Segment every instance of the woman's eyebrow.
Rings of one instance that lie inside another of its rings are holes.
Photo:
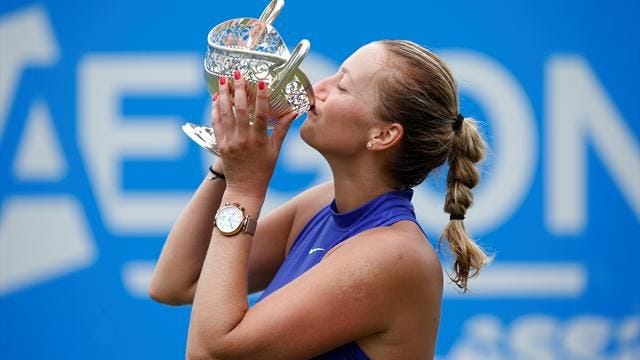
[[[345,76],[349,75],[350,78],[351,78],[349,70],[343,66],[339,69],[338,73],[339,81],[342,81],[344,85],[345,80],[346,82]],[[349,81],[350,82],[352,80],[349,80]]]

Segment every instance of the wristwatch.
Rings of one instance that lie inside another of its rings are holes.
[[[214,225],[224,236],[232,236],[242,231],[250,235],[254,235],[257,225],[257,221],[249,216],[245,215],[244,208],[237,203],[226,203],[216,213],[214,221]]]

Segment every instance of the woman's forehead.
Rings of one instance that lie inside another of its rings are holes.
[[[362,47],[355,52],[346,60],[344,62],[340,70],[346,78],[354,82],[359,82],[363,80],[370,80],[372,75],[378,72],[384,66],[385,60],[385,51],[382,45],[376,43],[372,43]]]
[[[360,66],[365,65],[375,65],[380,66],[384,63],[385,57],[385,50],[382,44],[375,43],[371,43],[362,47],[357,50],[344,61],[343,66],[348,66],[351,64],[356,64]]]

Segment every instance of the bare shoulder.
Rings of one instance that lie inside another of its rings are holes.
[[[390,226],[379,227],[365,231],[342,243],[325,256],[329,256],[343,252],[345,256],[353,258],[362,257],[377,263],[381,266],[387,266],[408,279],[418,280],[413,277],[419,277],[425,280],[441,280],[442,276],[441,265],[435,251],[419,227],[411,221],[401,221]]]
[[[350,288],[369,295],[384,299],[377,309],[379,314],[387,314],[384,320],[388,325],[385,331],[357,341],[364,351],[379,358],[408,358],[409,354],[433,354],[439,325],[443,285],[443,274],[440,262],[435,251],[417,225],[409,221],[402,221],[390,226],[375,228],[364,232],[346,241],[325,256],[329,260],[333,257],[339,258],[330,261],[342,264],[343,276],[351,276],[355,273],[362,281],[356,283],[360,286]]]
[[[287,254],[293,243],[304,226],[314,215],[333,200],[334,196],[334,191],[333,182],[326,182],[309,188],[292,199],[291,203],[294,208],[294,220],[293,220],[287,241],[285,254]]]
[[[442,296],[443,277],[441,264],[435,251],[418,226],[410,221],[401,221],[393,225],[374,228],[363,232],[343,242],[328,252],[323,260],[332,262],[350,270],[350,274],[360,278],[364,284],[370,284],[373,288],[368,295],[375,296],[374,292],[380,292],[379,296],[387,296],[389,301],[385,306],[387,310],[394,309],[395,316],[403,316],[399,313],[410,314],[414,319],[419,311],[428,310],[423,316],[431,318],[439,313]],[[395,294],[388,298],[387,294]]]
[[[340,246],[323,257],[322,261],[288,284],[266,297],[248,311],[242,325],[229,340],[238,351],[261,353],[264,358],[308,358],[354,340],[370,358],[393,359],[428,358],[433,356],[440,314],[442,278],[440,267],[435,253],[416,224],[404,221],[390,226],[368,230],[342,242]],[[251,356],[238,356],[238,358],[251,358]],[[286,341],[294,337],[296,342]],[[419,357],[415,354],[426,354]]]

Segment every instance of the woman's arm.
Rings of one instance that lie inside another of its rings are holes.
[[[289,249],[306,223],[319,211],[333,199],[333,183],[327,182],[313,187],[303,192],[260,219],[256,233],[252,240],[249,261],[248,287],[250,293],[262,290],[268,285],[275,275],[278,269],[284,260]]]
[[[213,124],[218,140],[218,149],[222,158],[227,178],[227,187],[222,199],[223,204],[235,204],[242,208],[245,227],[248,222],[247,218],[258,219],[281,146],[290,124],[298,114],[291,113],[277,123],[270,137],[267,128],[267,115],[269,111],[268,92],[264,82],[260,81],[256,97],[255,121],[251,125],[248,116],[247,100],[244,80],[236,69],[235,75],[235,100],[231,99],[229,87],[225,77],[220,78],[219,95],[215,100]],[[200,275],[201,280],[195,294],[188,340],[188,352],[206,350],[211,339],[218,338],[232,330],[242,318],[248,308],[247,297],[249,265],[249,259],[253,234],[245,228],[240,233],[224,234],[216,227],[225,225],[232,226],[231,218],[216,220],[221,222],[214,227],[204,263]]]
[[[215,213],[219,207],[225,184],[221,179],[208,180],[208,176],[201,184],[185,208],[169,234],[154,272],[149,292],[151,298],[159,302],[171,305],[183,305],[192,303],[205,256],[210,242]],[[255,236],[253,236],[249,260],[248,287],[249,293],[263,290],[272,279],[285,257],[287,250],[305,223],[322,207],[329,203],[333,195],[332,183],[325,183],[307,190],[276,209],[259,221]],[[217,163],[213,169],[220,168]]]
[[[308,359],[349,342],[376,336],[384,336],[411,319],[434,324],[432,328],[437,329],[442,283],[442,273],[436,258],[425,255],[427,246],[423,239],[416,240],[417,232],[399,231],[397,225],[367,231],[343,242],[341,246],[325,256],[323,260],[298,278],[266,297],[253,307],[248,309],[244,287],[249,240],[247,235],[231,238],[214,233],[192,311],[187,346],[187,358],[193,360],[208,359]],[[382,358],[419,358],[426,353],[429,339],[415,338],[425,335],[411,330],[403,334],[415,337],[407,341],[396,335],[396,348],[389,351]],[[230,200],[252,202],[233,195]]]
[[[202,182],[174,225],[164,245],[153,275],[149,291],[150,297],[157,301],[172,305],[191,304],[209,243],[213,226],[213,218],[219,206],[226,185],[224,179],[218,178],[210,180],[208,175]],[[220,160],[213,165],[218,172],[222,172]]]
[[[172,305],[192,304],[212,232],[214,216],[221,203],[221,199],[227,183],[222,179],[203,181],[173,227],[167,239],[155,269],[149,291],[150,297],[157,301]],[[292,228],[301,227],[295,222],[299,204],[304,204],[302,216],[311,216],[309,211],[319,207],[309,204],[318,204],[318,200],[329,199],[325,196],[311,195],[305,192],[277,209],[262,219],[252,240],[248,274],[248,290],[252,292],[264,289],[273,277],[284,259],[287,247],[292,240]],[[222,174],[222,161],[218,158],[213,168]],[[242,181],[249,184],[253,179],[253,173],[249,173]],[[219,112],[218,106],[213,106],[212,117]]]

